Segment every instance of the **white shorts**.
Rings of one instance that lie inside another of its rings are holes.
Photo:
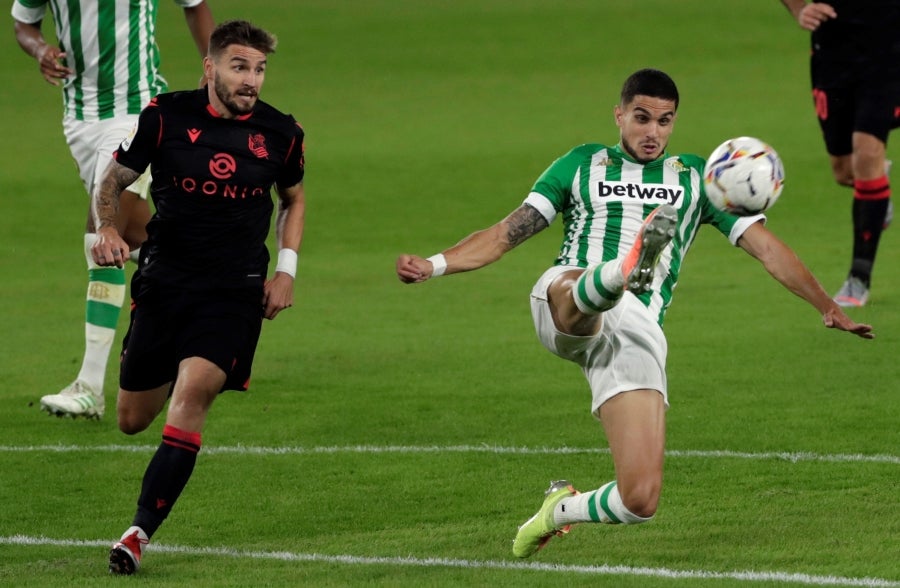
[[[602,314],[600,331],[594,336],[573,336],[562,333],[555,326],[548,301],[547,291],[551,283],[562,273],[577,268],[569,266],[554,266],[547,270],[536,283],[531,294],[531,308],[537,334],[542,344],[553,353],[580,366],[588,381],[592,392],[591,412],[596,416],[601,405],[617,394],[631,390],[648,389],[660,391],[668,408],[666,369],[667,343],[661,328],[650,311],[634,296],[627,291],[616,306]]]
[[[67,144],[78,168],[79,174],[88,195],[92,195],[94,189],[123,139],[132,131],[138,120],[138,115],[128,115],[105,120],[90,122],[81,121],[69,116],[64,117],[63,128]],[[137,194],[145,200],[149,192],[150,182],[150,168],[126,189]]]

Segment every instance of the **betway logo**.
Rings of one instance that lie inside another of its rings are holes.
[[[664,200],[675,206],[684,194],[684,188],[677,185],[653,184],[644,184],[613,181],[599,181],[598,186],[598,197],[603,198],[626,198],[644,200]]]

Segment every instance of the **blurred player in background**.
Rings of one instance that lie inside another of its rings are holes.
[[[59,0],[15,0],[12,7],[16,39],[23,50],[37,60],[42,75],[48,83],[63,87],[63,132],[89,197],[113,153],[135,124],[139,113],[152,97],[168,88],[159,71],[160,53],[154,37],[159,0],[82,0],[76,3]],[[125,270],[117,267],[100,267],[91,258],[90,249],[96,238],[92,215],[88,211],[83,246],[88,268],[88,282],[85,321],[85,349],[81,368],[75,380],[58,393],[42,396],[40,403],[42,409],[59,416],[101,418],[105,410],[104,383],[107,364],[125,294]],[[146,238],[145,226],[151,216],[147,196],[149,176],[141,177],[123,193],[117,217],[117,227],[135,252]],[[207,53],[209,36],[214,27],[212,13],[204,0],[173,0],[183,9],[189,30],[202,57]],[[49,6],[52,13],[59,46],[48,44],[42,35],[41,25]]]
[[[869,297],[873,267],[882,230],[890,223],[892,215],[889,178],[890,163],[885,158],[889,130],[900,125],[900,0],[835,0],[808,3],[804,0],[781,0],[800,26],[811,32],[811,78],[814,103],[835,181],[839,184],[853,188],[852,222],[853,226],[853,246],[851,266],[845,282],[834,297],[841,306],[856,307],[865,305]]]
[[[675,83],[663,72],[647,68],[634,73],[625,82],[614,115],[620,134],[618,145],[585,144],[558,158],[538,179],[524,203],[497,224],[474,233],[443,252],[427,259],[405,253],[398,258],[395,269],[401,281],[415,284],[440,275],[475,270],[498,260],[507,252],[547,227],[559,215],[564,221],[564,240],[554,265],[541,276],[531,292],[532,315],[539,339],[549,351],[580,366],[592,390],[592,411],[604,428],[614,465],[615,479],[581,495],[565,480],[551,483],[540,511],[520,527],[511,548],[517,557],[529,557],[575,523],[638,524],[655,516],[662,485],[667,399],[666,359],[667,343],[661,327],[685,257],[701,225],[709,223],[733,243],[760,261],[773,277],[820,312],[825,325],[871,339],[871,326],[854,323],[828,295],[794,252],[764,227],[765,216],[736,217],[714,208],[702,191],[703,159],[692,155],[670,155],[665,151],[674,126],[679,97]]]

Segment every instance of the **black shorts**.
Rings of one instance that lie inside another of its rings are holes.
[[[900,126],[900,80],[893,77],[883,77],[864,79],[838,86],[824,85],[813,66],[813,96],[815,108],[828,153],[834,157],[852,154],[852,133],[858,131],[873,135],[886,144],[891,129]]]
[[[152,389],[175,380],[180,361],[190,357],[202,357],[217,365],[226,373],[226,382],[221,390],[244,390],[248,388],[253,358],[260,334],[263,317],[262,288],[252,289],[203,291],[191,291],[162,288],[133,287],[133,292],[139,290],[133,302],[130,324],[123,341],[120,370],[120,388],[130,391],[142,391]]]

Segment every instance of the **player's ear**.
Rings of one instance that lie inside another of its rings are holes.
[[[203,59],[203,63],[204,75],[207,81],[209,81],[213,79],[214,64],[212,58],[206,55]]]

